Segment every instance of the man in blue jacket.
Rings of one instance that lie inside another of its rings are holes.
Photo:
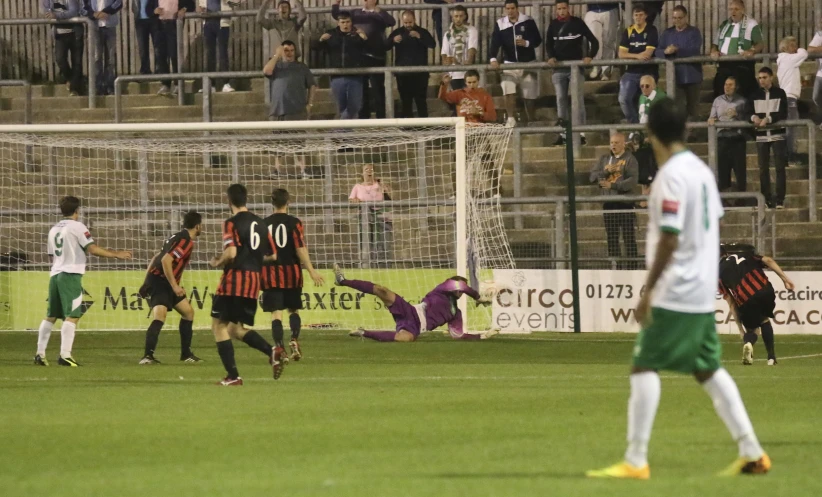
[[[82,66],[84,46],[83,28],[82,24],[59,23],[52,26],[55,43],[55,59],[62,76],[69,88],[70,96],[76,96],[82,93],[83,70]],[[80,15],[81,4],[80,0],[41,0],[41,11],[44,18],[59,20],[71,19]]]
[[[531,62],[536,61],[536,49],[542,44],[542,38],[538,27],[532,18],[519,12],[517,0],[507,0],[504,7],[506,15],[497,20],[491,39],[489,52],[491,68],[496,70],[500,67],[497,57],[501,48],[504,63]],[[501,86],[505,101],[505,106],[508,117],[507,122],[513,125],[515,121],[517,86],[521,87],[527,121],[536,121],[536,99],[539,95],[538,79],[536,71],[514,70],[504,70],[501,80]]]
[[[673,26],[667,29],[660,35],[659,44],[655,51],[656,58],[675,59],[702,55],[703,38],[699,29],[688,24],[688,12],[684,5],[677,5],[673,10]],[[703,77],[702,64],[675,64],[675,71],[677,92],[682,92],[686,100],[689,119],[698,120],[698,108]]]
[[[98,95],[108,95],[114,93],[114,84],[117,74],[117,52],[116,48],[117,34],[117,27],[120,21],[119,13],[123,5],[123,0],[84,0],[85,11],[88,17],[97,23],[97,31],[95,55],[95,67],[97,91]]]

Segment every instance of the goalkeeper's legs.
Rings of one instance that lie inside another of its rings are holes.
[[[335,263],[333,267],[335,275],[335,283],[340,286],[345,286],[367,294],[373,295],[382,300],[385,306],[389,307],[393,305],[397,295],[392,291],[383,286],[362,280],[347,280],[338,264]]]
[[[413,333],[406,330],[390,331],[365,330],[361,328],[349,333],[350,336],[366,338],[381,342],[412,342],[416,340],[416,335]]]

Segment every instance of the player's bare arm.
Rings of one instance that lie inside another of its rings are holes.
[[[300,262],[304,268],[308,271],[309,275],[316,286],[324,286],[324,279],[320,273],[315,270],[311,261],[309,253],[307,247],[298,247],[296,250]]]
[[[225,248],[221,255],[213,258],[209,263],[212,268],[220,268],[230,263],[235,259],[237,252],[237,248],[234,246],[230,246]]]
[[[101,247],[96,244],[91,244],[88,249],[88,252],[93,255],[100,257],[109,258],[113,258],[121,260],[130,260],[132,257],[132,253],[129,251],[123,251],[108,249]]]
[[[780,277],[783,282],[785,286],[786,290],[793,291],[795,287],[794,283],[790,279],[784,272],[778,264],[773,258],[766,256],[762,256],[762,263],[766,265],[769,269],[773,271]]]
[[[165,254],[162,259],[161,263],[165,277],[172,289],[176,295],[181,297],[185,296],[185,290],[178,284],[174,275],[173,268],[174,257],[170,254]]]
[[[678,234],[663,232],[656,248],[654,262],[647,276],[645,287],[645,293],[641,298],[635,312],[635,318],[640,324],[644,324],[650,316],[650,309],[651,295],[654,288],[660,277],[669,264],[671,259],[679,244]]]
[[[733,298],[729,293],[725,293],[723,297],[726,302],[728,303],[729,309],[737,325],[740,336],[744,337],[745,333],[744,327],[739,319],[737,308]]]

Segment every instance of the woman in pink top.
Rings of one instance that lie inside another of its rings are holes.
[[[390,255],[393,238],[393,225],[390,210],[374,205],[368,208],[368,229],[370,252],[370,260],[380,262],[379,267],[390,267]],[[349,197],[350,203],[371,202],[379,202],[391,199],[391,187],[374,178],[374,164],[365,164],[362,173],[363,181],[353,187]]]

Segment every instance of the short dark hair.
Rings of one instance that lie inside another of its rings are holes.
[[[277,4],[278,6],[282,4],[285,4],[289,6],[290,9],[291,7],[291,5],[289,0],[279,0],[279,2]]]
[[[735,84],[739,85],[738,84],[738,81],[736,77],[736,76],[731,75],[727,77],[726,76],[725,83],[729,80],[733,80]]]
[[[687,16],[688,15],[688,11],[686,7],[683,5],[676,5],[673,10],[676,11],[680,11],[682,14]]]
[[[337,16],[337,20],[342,19],[351,19],[351,15],[349,11],[340,11]]]
[[[673,142],[685,141],[686,125],[688,115],[684,107],[676,101],[666,97],[652,105],[648,113],[648,128],[650,133],[666,146],[670,146]]]
[[[239,207],[245,207],[247,203],[248,192],[246,187],[241,184],[231,184],[228,188],[226,193],[230,202],[232,206]]]
[[[72,216],[80,208],[81,202],[79,198],[72,196],[66,196],[61,199],[59,203],[59,207],[63,216],[68,217]]]
[[[640,3],[636,4],[634,4],[632,9],[632,13],[641,12],[647,14],[647,10],[644,4]]]
[[[292,46],[296,47],[295,43],[290,40],[284,40],[281,44],[281,46]]]
[[[202,223],[202,215],[195,211],[189,211],[185,213],[183,220],[183,225],[185,229],[193,229],[198,225]]]
[[[290,194],[286,189],[280,188],[275,188],[272,192],[271,196],[271,200],[272,204],[275,208],[280,209],[288,205],[290,198]]]
[[[556,0],[555,5],[555,6],[561,4],[570,4],[570,1],[568,0]]]
[[[765,66],[761,68],[760,68],[758,72],[767,74],[771,76],[773,76],[773,72],[771,68],[766,66]]]
[[[450,9],[452,13],[456,11],[465,13],[467,16],[467,9],[462,5],[458,5]]]
[[[475,77],[479,79],[479,75],[478,71],[471,69],[473,70],[470,70],[466,71],[464,77],[466,78],[471,77]]]
[[[504,2],[504,6],[506,6],[510,4],[512,4],[517,7],[518,7],[518,0],[505,0]]]

